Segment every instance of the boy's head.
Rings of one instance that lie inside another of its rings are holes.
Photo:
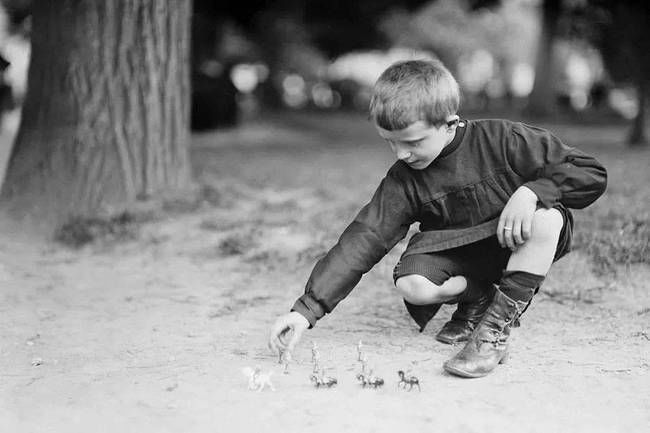
[[[459,104],[459,88],[455,79],[442,63],[436,60],[411,60],[395,63],[383,72],[375,85],[370,105],[370,116],[375,122],[378,132],[390,145],[397,158],[408,164],[411,168],[420,170],[426,168],[454,138]]]
[[[370,116],[380,128],[391,131],[403,129],[418,121],[424,121],[433,126],[441,126],[447,123],[449,117],[455,115],[458,111],[460,99],[459,87],[451,72],[438,60],[409,60],[395,63],[385,70],[376,82],[370,104]]]

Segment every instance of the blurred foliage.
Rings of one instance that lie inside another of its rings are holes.
[[[304,19],[311,30],[315,44],[329,56],[333,57],[350,51],[375,48],[383,46],[388,42],[378,28],[378,23],[386,13],[397,8],[412,11],[424,6],[430,1],[422,0],[376,0],[372,1],[322,0],[311,0],[305,3],[305,9]]]
[[[384,37],[378,30],[376,24],[385,13],[394,8],[403,8],[411,10],[426,4],[427,0],[367,0],[363,1],[321,0],[194,0],[195,12],[203,15],[230,19],[250,33],[259,35],[257,39],[263,43],[266,32],[273,29],[264,25],[269,20],[260,18],[261,15],[289,18],[294,21],[302,23],[309,31],[309,39],[328,57],[333,57],[352,50],[377,47],[385,43]]]
[[[588,5],[578,11],[577,15],[583,17],[584,27],[591,29],[589,33],[603,54],[607,68],[615,82],[633,84],[637,90],[637,98],[638,112],[627,138],[627,143],[633,146],[648,145],[650,141],[646,132],[646,118],[647,108],[650,91],[650,59],[648,55],[650,51],[650,3],[646,0],[623,0],[615,2],[604,0],[587,0]]]
[[[259,44],[269,65],[274,69],[280,68],[289,71],[299,71],[306,77],[313,77],[318,75],[320,70],[326,66],[327,62],[326,58],[312,42],[312,37],[306,24],[293,16],[273,11],[266,11],[258,15],[257,23]]]
[[[650,3],[646,0],[538,0],[544,17],[541,35],[552,41],[559,37],[571,40],[578,40],[588,42],[596,46],[603,58],[610,79],[600,83],[601,89],[613,85],[631,85],[636,88],[638,112],[626,142],[632,145],[646,145],[649,141],[646,132],[646,113],[650,88],[650,60],[647,55],[650,50],[650,27],[648,21],[650,14]],[[474,8],[491,7],[506,4],[508,0],[469,0],[469,4]],[[541,57],[537,62],[537,76],[544,72],[540,67],[545,65]],[[546,60],[551,63],[551,57],[547,55]],[[530,97],[535,98],[535,90]]]
[[[514,2],[506,2],[491,9],[485,8],[473,9],[468,3],[451,0],[440,0],[430,3],[415,13],[410,13],[405,10],[396,10],[385,16],[380,25],[380,29],[394,45],[416,47],[432,51],[452,67],[461,55],[481,49],[487,50],[500,61],[508,63],[527,60],[532,63],[536,39],[539,28],[532,6],[521,5]]]
[[[650,2],[643,0],[621,0],[616,2],[605,0],[586,0],[576,4],[568,10],[565,18],[570,24],[570,30],[574,36],[591,40],[600,48],[608,67],[612,79],[619,82],[635,82],[639,77],[643,77],[646,81],[650,81],[650,60],[647,55],[650,51],[650,26],[648,26],[650,15]]]

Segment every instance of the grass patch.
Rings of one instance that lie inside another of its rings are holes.
[[[626,266],[639,263],[650,264],[650,226],[647,219],[611,212],[606,215],[597,219],[591,228],[587,226],[582,230],[577,230],[574,239],[574,249],[579,249],[585,251],[593,261],[595,274],[600,275],[615,273],[620,265]]]
[[[159,219],[166,214],[174,215],[195,212],[205,206],[217,207],[223,203],[223,196],[218,189],[210,185],[203,185],[192,192],[151,200],[141,200],[131,209],[112,216],[100,217],[87,217],[73,216],[65,223],[55,230],[54,237],[55,241],[72,248],[79,248],[85,245],[98,242],[109,243],[132,240],[137,238],[140,227],[143,223]]]
[[[78,248],[91,243],[99,241],[112,243],[127,240],[132,240],[137,238],[140,225],[143,221],[149,218],[144,215],[140,215],[129,212],[124,212],[109,218],[93,218],[73,217],[55,231],[54,240],[69,247]]]

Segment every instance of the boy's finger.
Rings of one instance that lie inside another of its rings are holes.
[[[513,238],[512,229],[508,230],[507,231],[505,227],[504,230],[504,237],[506,245],[506,246],[512,250],[515,246]]]
[[[273,352],[275,352],[276,348],[275,347],[275,343],[274,338],[275,338],[273,330],[273,328],[272,328],[269,334],[268,340],[267,344],[269,349]]]
[[[278,348],[276,340],[275,342],[275,338],[272,334],[269,338],[268,345],[269,348],[273,354],[277,354],[278,352]]]
[[[278,353],[281,347],[285,345],[283,343],[280,339],[280,337],[285,331],[285,325],[276,323],[273,327],[270,334],[269,341],[269,346],[274,353]]]
[[[526,240],[530,239],[532,232],[532,219],[525,219],[522,223],[522,236],[524,240]]]
[[[504,224],[503,219],[500,219],[497,226],[496,233],[500,246],[503,247],[505,246],[503,236],[503,230]]]
[[[279,353],[280,350],[282,346],[282,343],[278,337],[278,333],[274,331],[271,335],[269,341],[269,346],[273,352],[275,354]]]
[[[514,221],[511,219],[506,219],[502,229],[504,245],[511,249],[515,248],[514,247],[513,236],[513,231]]]
[[[292,353],[295,346],[298,342],[299,341],[302,334],[302,329],[300,328],[296,328],[298,329],[294,329],[294,331],[290,340],[287,346],[287,352]]]
[[[522,230],[522,226],[521,222],[518,221],[513,224],[512,234],[515,245],[518,246],[524,243],[521,232]]]
[[[290,340],[290,329],[288,328],[282,331],[278,337],[278,340],[280,344],[283,348],[287,347],[288,343]]]

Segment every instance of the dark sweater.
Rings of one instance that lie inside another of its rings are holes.
[[[344,231],[337,243],[315,266],[307,283],[305,292],[291,308],[305,316],[312,326],[349,294],[363,276],[406,235],[412,222],[420,222],[420,232],[412,236],[404,255],[440,251],[468,244],[495,235],[500,214],[510,197],[518,187],[525,185],[537,194],[540,204],[548,209],[559,204],[571,208],[583,208],[594,202],[605,191],[607,176],[605,169],[597,160],[576,149],[567,146],[546,130],[524,124],[501,120],[461,121],[453,140],[429,166],[422,170],[414,170],[400,160],[391,167],[370,201]]]

